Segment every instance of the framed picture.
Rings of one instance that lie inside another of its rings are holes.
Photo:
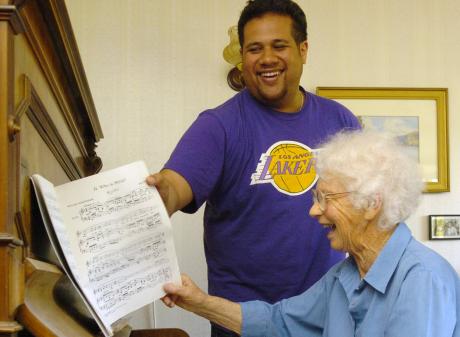
[[[448,92],[447,88],[371,88],[341,87],[318,87],[316,91],[318,95],[336,100],[351,110],[359,119],[363,127],[393,133],[402,144],[406,146],[409,155],[413,156],[421,164],[423,176],[425,183],[425,192],[444,192],[449,191],[448,127],[447,121],[448,115],[447,106]]]
[[[460,239],[460,215],[429,215],[429,240],[441,240],[456,239]]]

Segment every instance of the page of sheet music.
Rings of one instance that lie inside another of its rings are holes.
[[[59,203],[54,186],[52,183],[39,175],[34,174],[31,180],[36,193],[38,205],[41,213],[45,229],[48,235],[57,257],[64,271],[69,275],[69,279],[75,287],[78,293],[82,296],[83,291],[78,283],[79,274],[75,273],[78,269],[71,249],[66,230],[66,227],[63,221]],[[89,310],[106,336],[110,335],[112,331],[110,326],[106,326],[96,314],[94,309],[84,297],[83,300]]]
[[[66,233],[65,225],[64,225],[60,208],[55,191],[54,185],[39,175],[33,175],[32,180],[35,189],[39,189],[40,193],[37,194],[39,208],[43,218],[44,224],[49,236],[54,249],[57,250],[56,255],[64,270],[68,271],[70,266],[73,270],[76,266],[71,250],[69,242]],[[48,227],[52,224],[54,230],[50,232]],[[63,259],[63,254],[67,256],[67,258]],[[43,202],[47,206],[44,208]],[[55,241],[58,240],[59,244]],[[63,252],[59,252],[60,249]]]
[[[91,298],[90,302],[95,303],[94,309],[102,316],[105,322],[112,323],[131,312],[158,299],[164,295],[162,287],[165,282],[181,282],[172,235],[172,230],[168,214],[156,189],[147,185],[145,181],[148,172],[143,161],[134,163],[55,187],[70,246],[79,272],[79,280],[87,297]]]

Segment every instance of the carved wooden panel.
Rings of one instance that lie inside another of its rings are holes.
[[[40,336],[60,335],[62,330],[57,330],[48,324],[57,319],[44,308],[31,300],[35,297],[42,298],[58,274],[52,266],[57,263],[42,225],[30,191],[29,175],[38,172],[56,184],[75,179],[97,172],[102,164],[95,151],[97,142],[103,136],[65,6],[64,0],[0,0],[0,336],[13,336],[24,327],[35,335]],[[76,335],[83,335],[85,330],[68,315],[60,319],[67,327],[74,326]],[[48,263],[46,268],[29,268],[27,263],[31,258]],[[53,308],[52,302],[44,307]]]
[[[102,132],[63,0],[0,0],[0,336],[17,336],[18,331],[25,330],[34,336],[92,337],[98,335],[68,310],[55,301],[55,286],[62,277],[58,262],[50,245],[30,187],[29,176],[38,172],[56,185],[98,172],[103,164],[95,151],[97,142],[102,138]],[[133,332],[133,336],[164,336],[187,337],[186,333],[177,329],[161,329],[153,331],[146,330]],[[132,331],[127,326],[115,337],[128,337]]]

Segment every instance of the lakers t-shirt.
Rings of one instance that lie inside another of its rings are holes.
[[[312,202],[311,190],[317,179],[315,168],[315,154],[321,143],[340,130],[360,128],[355,116],[343,106],[336,102],[304,91],[305,101],[303,108],[297,113],[282,113],[268,108],[257,101],[245,89],[219,107],[202,112],[182,137],[165,166],[183,176],[193,189],[194,201],[182,211],[194,212],[205,203],[204,224],[204,245],[208,268],[209,293],[240,302],[257,299],[273,303],[278,300],[300,294],[318,280],[330,267],[343,258],[343,254],[332,250],[326,235],[326,230],[308,215]]]

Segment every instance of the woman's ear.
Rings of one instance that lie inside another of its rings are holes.
[[[382,207],[382,200],[380,194],[375,194],[371,200],[370,199],[369,204],[365,211],[365,212],[364,216],[366,220],[371,220],[373,219],[379,214]]]

